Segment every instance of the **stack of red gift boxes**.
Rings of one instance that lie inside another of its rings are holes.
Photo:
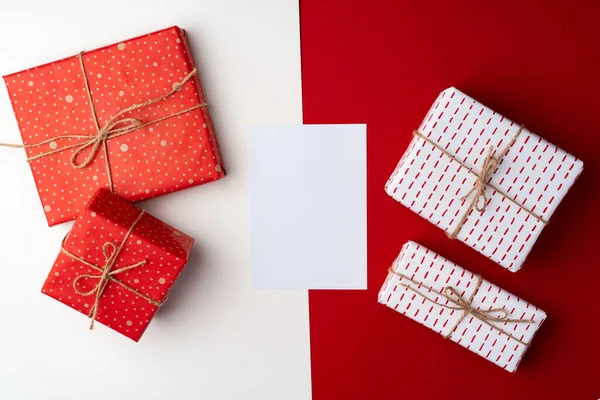
[[[173,27],[159,31],[16,73],[4,77],[24,144],[12,146],[25,149],[45,215],[50,226],[77,219],[63,241],[57,258],[41,291],[90,317],[90,329],[99,322],[136,341],[140,339],[159,306],[166,300],[169,291],[188,259],[194,239],[130,204],[139,201],[221,179],[225,174],[208,109],[208,104],[184,30]]]

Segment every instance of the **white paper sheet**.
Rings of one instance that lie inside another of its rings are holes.
[[[250,213],[252,282],[255,289],[366,289],[366,125],[276,125],[251,127],[250,134]]]

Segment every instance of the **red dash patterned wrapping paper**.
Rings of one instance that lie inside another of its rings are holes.
[[[385,187],[386,192],[393,198],[450,234],[468,208],[473,197],[461,200],[476,185],[477,177],[472,171],[479,171],[491,145],[494,155],[499,155],[506,147],[507,151],[487,182],[505,194],[486,185],[487,207],[482,213],[473,208],[455,237],[512,272],[519,270],[546,223],[584,168],[581,161],[526,129],[481,104],[454,88],[448,88],[441,93],[427,114],[418,130],[428,141],[415,135]]]
[[[422,246],[414,242],[407,242],[403,247],[400,254],[393,264],[392,270],[422,284],[418,285],[390,272],[378,295],[378,302],[404,315],[445,336],[450,334],[449,339],[492,362],[510,372],[514,372],[537,331],[546,318],[545,312],[493,284],[466,270]],[[460,321],[464,311],[446,308],[426,299],[421,295],[402,284],[407,284],[433,300],[446,305],[455,306],[445,298],[426,288],[426,286],[443,293],[446,287],[453,287],[463,296],[468,297],[475,294],[470,304],[476,309],[485,310],[500,308],[505,310],[509,318],[533,321],[529,323],[499,322],[490,322],[496,329],[470,314]],[[482,283],[474,293],[476,284],[480,278]]]
[[[127,233],[140,215],[141,210],[105,189],[100,189],[80,215],[65,239],[61,250],[42,288],[43,293],[88,316],[93,307],[102,272],[88,264],[94,265],[103,270],[107,263],[105,249],[110,242],[109,256],[114,255],[114,250],[123,244],[122,252],[118,253],[111,271],[118,272],[112,276],[119,282],[109,281],[99,299],[96,322],[101,323],[135,341],[140,339],[159,307],[155,303],[163,303],[177,277],[187,263],[194,239],[147,213],[143,214],[128,237]],[[122,272],[118,270],[140,263],[144,264]],[[83,259],[78,260],[66,254],[67,252]],[[82,320],[81,328],[86,330],[87,324]],[[83,295],[76,291],[88,294]]]
[[[84,168],[73,168],[71,158],[78,147],[65,148],[85,142],[99,132],[92,116],[95,112],[100,127],[105,127],[112,117],[124,109],[159,97],[170,91],[196,68],[184,30],[175,26],[91,51],[82,53],[85,74],[76,55],[4,77],[24,145],[33,146],[26,149],[28,158],[66,148],[48,156],[31,161],[30,165],[48,224],[53,225],[75,219],[98,188],[109,188],[109,173],[112,178],[115,193],[129,201],[135,202],[220,179],[225,175],[204,92],[197,73],[172,95],[161,101],[125,114],[121,118],[135,118],[148,125],[121,136],[106,139],[106,150],[101,145],[91,163]],[[195,107],[200,107],[152,124],[161,118]],[[84,150],[79,158],[84,159],[91,151],[91,146]],[[86,89],[85,76],[89,85],[93,110]],[[106,168],[106,157],[109,161],[110,171]]]

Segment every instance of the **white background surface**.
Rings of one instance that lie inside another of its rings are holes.
[[[250,286],[248,210],[248,176],[247,128],[249,124],[302,123],[298,7],[297,0],[77,1],[5,1],[0,12],[0,74],[6,74],[176,24],[186,29],[205,85],[228,176],[221,181],[151,200],[142,205],[151,213],[195,237],[198,241],[189,266],[182,274],[165,306],[160,310],[141,341],[137,344],[100,325],[92,332],[87,330],[87,318],[39,292],[59,248],[60,242],[70,224],[48,229],[23,150],[0,149],[0,399],[14,400],[127,399],[163,400],[180,399],[310,399],[310,363],[307,294],[303,291],[287,292],[251,291]],[[20,137],[4,85],[0,89],[0,141],[19,142]]]
[[[349,125],[283,125],[255,126],[250,128],[250,213],[252,285],[260,289],[367,289],[366,194],[366,125]]]

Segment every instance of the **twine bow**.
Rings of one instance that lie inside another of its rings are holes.
[[[402,283],[398,284],[414,292],[428,301],[447,309],[463,311],[461,316],[448,333],[442,336],[448,340],[467,316],[471,315],[496,330],[504,334],[514,340],[526,346],[530,344],[519,339],[510,333],[496,326],[491,322],[510,323],[535,323],[535,321],[526,319],[515,319],[509,318],[509,314],[503,307],[499,308],[493,308],[486,310],[482,310],[472,305],[473,300],[480,288],[483,281],[480,275],[476,275],[475,289],[470,296],[466,298],[459,293],[457,289],[451,286],[445,287],[441,292],[420,282],[414,280],[390,268],[389,272],[417,286],[417,289],[409,284]],[[440,302],[431,298],[419,290],[422,287],[446,299],[446,302]],[[454,304],[448,306],[447,302]]]
[[[498,161],[492,154],[493,147],[491,145],[483,162],[480,174],[477,178],[475,185],[466,195],[461,198],[462,202],[470,197],[474,192],[474,196],[470,208],[474,208],[478,211],[482,213],[486,210],[488,199],[485,192],[487,182],[498,166]],[[482,200],[482,204],[480,206],[480,200]]]
[[[114,189],[107,145],[108,140],[122,136],[156,123],[187,113],[196,109],[208,107],[207,103],[201,103],[183,110],[146,122],[139,118],[124,117],[127,114],[141,108],[146,107],[166,99],[179,90],[186,83],[196,75],[197,69],[195,68],[179,82],[174,83],[171,90],[163,95],[145,102],[135,104],[120,111],[110,118],[102,128],[99,123],[92,99],[92,95],[83,60],[83,52],[77,55],[83,74],[85,89],[92,113],[92,118],[96,127],[97,133],[89,135],[60,135],[37,143],[20,145],[0,143],[0,147],[23,148],[35,148],[53,143],[56,145],[56,141],[72,139],[85,141],[74,144],[67,145],[27,158],[27,162],[29,162],[55,154],[66,150],[75,148],[70,161],[73,168],[80,169],[87,167],[93,162],[101,148],[103,149],[109,189],[114,194]],[[82,161],[78,160],[81,154],[89,148],[89,154]]]
[[[414,130],[413,135],[419,137],[468,170],[477,177],[474,185],[460,200],[464,202],[471,197],[473,198],[452,231],[448,234],[448,238],[455,239],[464,225],[468,217],[473,209],[481,213],[486,211],[489,200],[486,194],[486,188],[489,187],[517,206],[543,224],[547,224],[547,221],[534,213],[522,204],[515,200],[506,193],[489,182],[491,177],[498,167],[501,160],[512,146],[520,135],[524,127],[520,125],[520,128],[500,154],[496,156],[493,153],[493,146],[489,147],[485,158],[484,158],[480,172],[474,170],[459,160],[455,156],[420,132]]]
[[[118,248],[113,242],[106,242],[103,246],[103,251],[106,261],[102,267],[91,263],[65,249],[64,244],[65,239],[61,248],[61,252],[74,259],[99,272],[99,274],[81,274],[74,279],[72,285],[74,290],[78,295],[86,297],[95,295],[94,303],[88,315],[90,319],[89,330],[93,329],[98,313],[100,301],[109,282],[113,282],[117,284],[156,306],[163,304],[154,300],[126,284],[114,276],[139,267],[145,265],[146,260],[117,269],[113,269],[118,257],[135,227],[142,218],[145,212],[142,210],[136,220],[132,225]],[[78,284],[81,279],[99,279],[98,283],[92,289],[85,291],[79,289]]]
[[[101,128],[96,136],[86,142],[82,143],[72,155],[71,160],[71,165],[76,168],[79,169],[87,167],[95,158],[100,147],[110,138],[119,134],[123,135],[139,129],[143,126],[143,121],[138,118],[128,118],[116,119],[124,113],[120,112],[113,117],[103,128]],[[83,162],[78,162],[79,155],[89,147],[91,147],[90,153]]]

